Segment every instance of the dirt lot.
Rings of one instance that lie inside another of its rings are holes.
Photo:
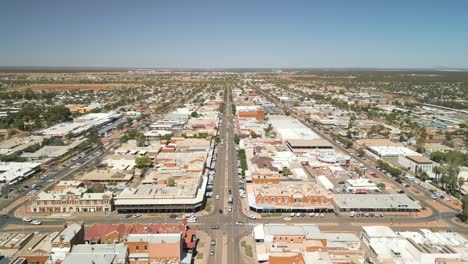
[[[25,90],[30,89],[34,91],[49,90],[49,91],[58,90],[94,90],[109,89],[116,88],[122,86],[122,84],[34,84],[32,85],[22,86],[14,88],[14,90],[22,91]]]

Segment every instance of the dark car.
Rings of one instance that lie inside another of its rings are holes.
[[[211,229],[219,229],[219,226],[217,225],[213,225],[212,224]]]
[[[219,214],[222,214],[223,212],[223,210],[221,208],[219,211]]]

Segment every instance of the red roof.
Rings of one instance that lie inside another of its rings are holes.
[[[125,235],[129,234],[132,230],[134,225],[130,224],[95,224],[86,232],[85,236],[85,240],[95,242],[99,241],[101,237],[105,236],[113,232],[117,232],[121,234],[122,236]]]
[[[154,234],[161,233],[179,233],[184,231],[186,227],[182,224],[166,224],[162,223],[162,224],[158,223],[152,224],[145,224],[135,223],[134,226],[133,231],[132,229],[131,234],[139,234],[150,233]]]

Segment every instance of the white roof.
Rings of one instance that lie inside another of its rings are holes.
[[[384,157],[390,157],[405,156],[420,155],[420,154],[405,147],[395,146],[372,146],[368,148],[370,149],[377,153],[379,156]]]
[[[309,128],[303,124],[298,120],[294,118],[282,115],[270,115],[269,119],[272,125],[279,134],[283,140],[300,139],[321,139],[321,137]]]
[[[397,237],[399,236],[389,227],[385,226],[363,226],[362,228],[369,238],[384,237],[388,237],[392,238]]]

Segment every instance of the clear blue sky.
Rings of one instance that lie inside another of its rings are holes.
[[[292,1],[258,1],[146,0],[113,1],[95,0],[55,0],[11,0],[2,2],[0,6],[0,66],[77,66],[100,67],[282,67],[468,67],[468,1],[394,0]]]

